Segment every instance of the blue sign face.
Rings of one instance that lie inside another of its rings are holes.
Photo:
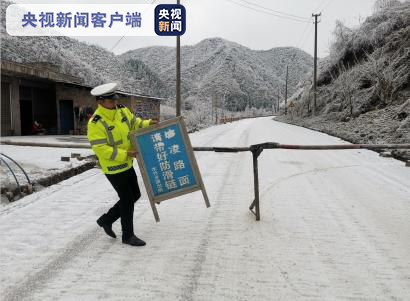
[[[197,184],[195,178],[184,143],[182,134],[178,125],[174,124],[155,131],[137,136],[136,141],[140,149],[140,153],[143,159],[150,182],[153,189],[154,196],[159,196],[177,190],[190,187]]]
[[[164,36],[180,36],[184,34],[186,29],[186,15],[185,6],[178,4],[162,4],[156,6],[154,14],[155,14],[155,31],[157,35]]]

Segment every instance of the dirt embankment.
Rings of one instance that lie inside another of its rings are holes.
[[[371,111],[352,118],[346,118],[342,121],[335,121],[331,116],[321,115],[301,118],[296,116],[290,112],[286,115],[279,116],[274,120],[297,125],[326,133],[330,135],[335,136],[355,144],[387,144],[391,143],[398,144],[410,143],[410,99],[402,105],[389,106],[383,109]],[[410,160],[410,151],[394,150],[391,154],[396,158],[402,160]]]

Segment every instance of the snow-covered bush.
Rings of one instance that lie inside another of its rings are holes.
[[[344,120],[347,116],[354,116],[373,110],[383,108],[388,105],[401,103],[407,99],[409,85],[410,77],[410,1],[401,2],[384,0],[375,3],[375,12],[356,28],[347,28],[342,22],[338,21],[334,31],[334,40],[330,48],[330,55],[320,61],[318,70],[317,113],[326,114],[327,118]],[[303,91],[296,98],[299,116],[307,116],[313,114],[313,93],[311,83],[305,82]]]
[[[410,1],[401,2],[394,0],[378,0],[375,5],[375,13],[366,19],[364,23],[355,28],[347,28],[341,21],[337,21],[334,33],[334,39],[330,47],[330,53],[328,58],[320,62],[319,72],[320,70],[319,78],[329,79],[329,74],[337,75],[338,65],[341,64],[349,68],[362,61],[368,59],[368,54],[372,54],[376,49],[382,47],[391,39],[391,35],[399,30],[408,28],[410,25]],[[329,83],[325,79],[318,82]]]

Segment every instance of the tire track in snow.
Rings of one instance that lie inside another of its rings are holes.
[[[203,235],[197,249],[194,260],[195,264],[192,268],[189,274],[189,279],[181,289],[182,294],[181,297],[182,300],[194,300],[193,296],[198,285],[201,274],[203,264],[205,263],[207,251],[209,244],[211,230],[214,225],[214,221],[219,208],[224,204],[220,201],[212,203],[213,209],[209,217],[208,222],[204,230]],[[238,168],[243,168],[243,164],[237,164],[237,158],[238,154],[234,154],[230,159],[225,172],[223,176],[223,180],[217,191],[215,199],[224,194],[226,187],[232,184],[232,176],[237,174]],[[241,134],[240,139],[244,139],[248,142],[250,131],[249,127]],[[240,153],[239,156],[245,156],[247,153]]]
[[[260,199],[277,186],[286,181],[294,178],[300,176],[311,174],[315,174],[321,172],[332,170],[350,168],[359,166],[361,165],[347,165],[345,166],[337,166],[322,168],[315,168],[310,170],[302,171],[299,173],[292,174],[286,177],[282,177],[278,179],[276,179],[268,184],[267,187],[260,191]]]
[[[359,195],[362,188],[352,185],[350,190],[341,190],[336,181],[328,184],[327,189],[331,191],[336,201],[333,206],[327,205],[327,210],[338,224],[338,228],[346,229],[342,233],[350,233],[348,245],[353,246],[357,245],[357,250],[366,250],[366,255],[365,259],[359,261],[361,265],[366,266],[372,276],[371,281],[378,285],[374,288],[384,295],[394,299],[394,296],[400,295],[400,291],[408,290],[410,282],[410,274],[405,263],[398,258],[405,258],[406,255],[398,256],[394,252],[393,245],[404,241],[396,236],[398,232],[392,231],[388,226],[392,219],[396,223],[400,223],[396,219],[394,213],[401,210],[396,207],[400,201],[397,201],[395,210],[391,211],[382,218],[378,218],[376,207],[377,203],[371,207],[367,201],[364,205],[359,200],[355,202],[353,207],[346,201],[352,198],[353,195]],[[389,179],[389,174],[378,173],[377,170],[370,169],[363,173],[362,184],[375,182],[375,185],[382,185],[390,182],[385,180]],[[389,185],[390,189],[394,191],[401,184],[397,183],[397,186]],[[338,175],[339,179],[344,176]],[[374,181],[374,178],[381,181]],[[366,209],[366,213],[362,212]],[[405,245],[401,248],[405,249]]]
[[[82,234],[77,236],[67,244],[67,248],[63,252],[40,267],[34,268],[37,272],[26,275],[26,277],[16,285],[8,289],[3,293],[4,301],[11,301],[24,299],[38,291],[61,272],[69,266],[74,259],[87,249],[100,237],[106,237],[99,226],[93,226],[91,229]],[[96,253],[93,259],[98,260],[100,256],[108,251],[116,245],[117,240],[111,239],[100,248],[96,249]],[[148,207],[135,217],[140,217],[150,209]]]
[[[60,271],[62,271],[71,259],[79,255],[81,251],[88,247],[93,240],[97,237],[97,233],[101,231],[95,227],[94,229],[76,238],[64,252],[50,261],[37,272],[26,275],[24,279],[16,285],[6,290],[3,294],[4,301],[11,301],[24,299],[31,295],[50,279],[54,278]]]
[[[320,202],[324,206],[322,210],[328,214],[333,222],[332,229],[332,236],[336,238],[338,247],[327,250],[322,247],[321,254],[321,262],[326,268],[331,277],[336,280],[332,281],[338,284],[333,287],[334,292],[338,292],[337,297],[347,299],[357,297],[351,293],[352,289],[346,289],[357,285],[354,278],[351,280],[346,280],[350,273],[349,266],[354,266],[355,262],[370,274],[369,281],[375,284],[374,290],[381,291],[384,296],[389,296],[389,298],[394,298],[392,293],[394,288],[389,286],[385,279],[389,277],[390,269],[395,264],[389,260],[388,255],[380,246],[380,242],[368,228],[369,226],[361,220],[362,216],[358,218],[355,215],[355,209],[346,202],[348,199],[338,185],[333,182],[327,181],[326,189],[333,198],[328,202]],[[316,182],[310,178],[306,178],[313,187]],[[329,233],[323,233],[325,238]],[[363,281],[359,276],[357,280],[360,284],[358,280]],[[324,184],[327,179],[323,179]],[[353,291],[357,291],[356,287]]]

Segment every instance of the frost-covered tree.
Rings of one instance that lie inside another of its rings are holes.
[[[376,0],[374,6],[373,5],[373,10],[376,12],[380,12],[384,11],[389,8],[392,7],[400,5],[400,1],[396,0]]]

